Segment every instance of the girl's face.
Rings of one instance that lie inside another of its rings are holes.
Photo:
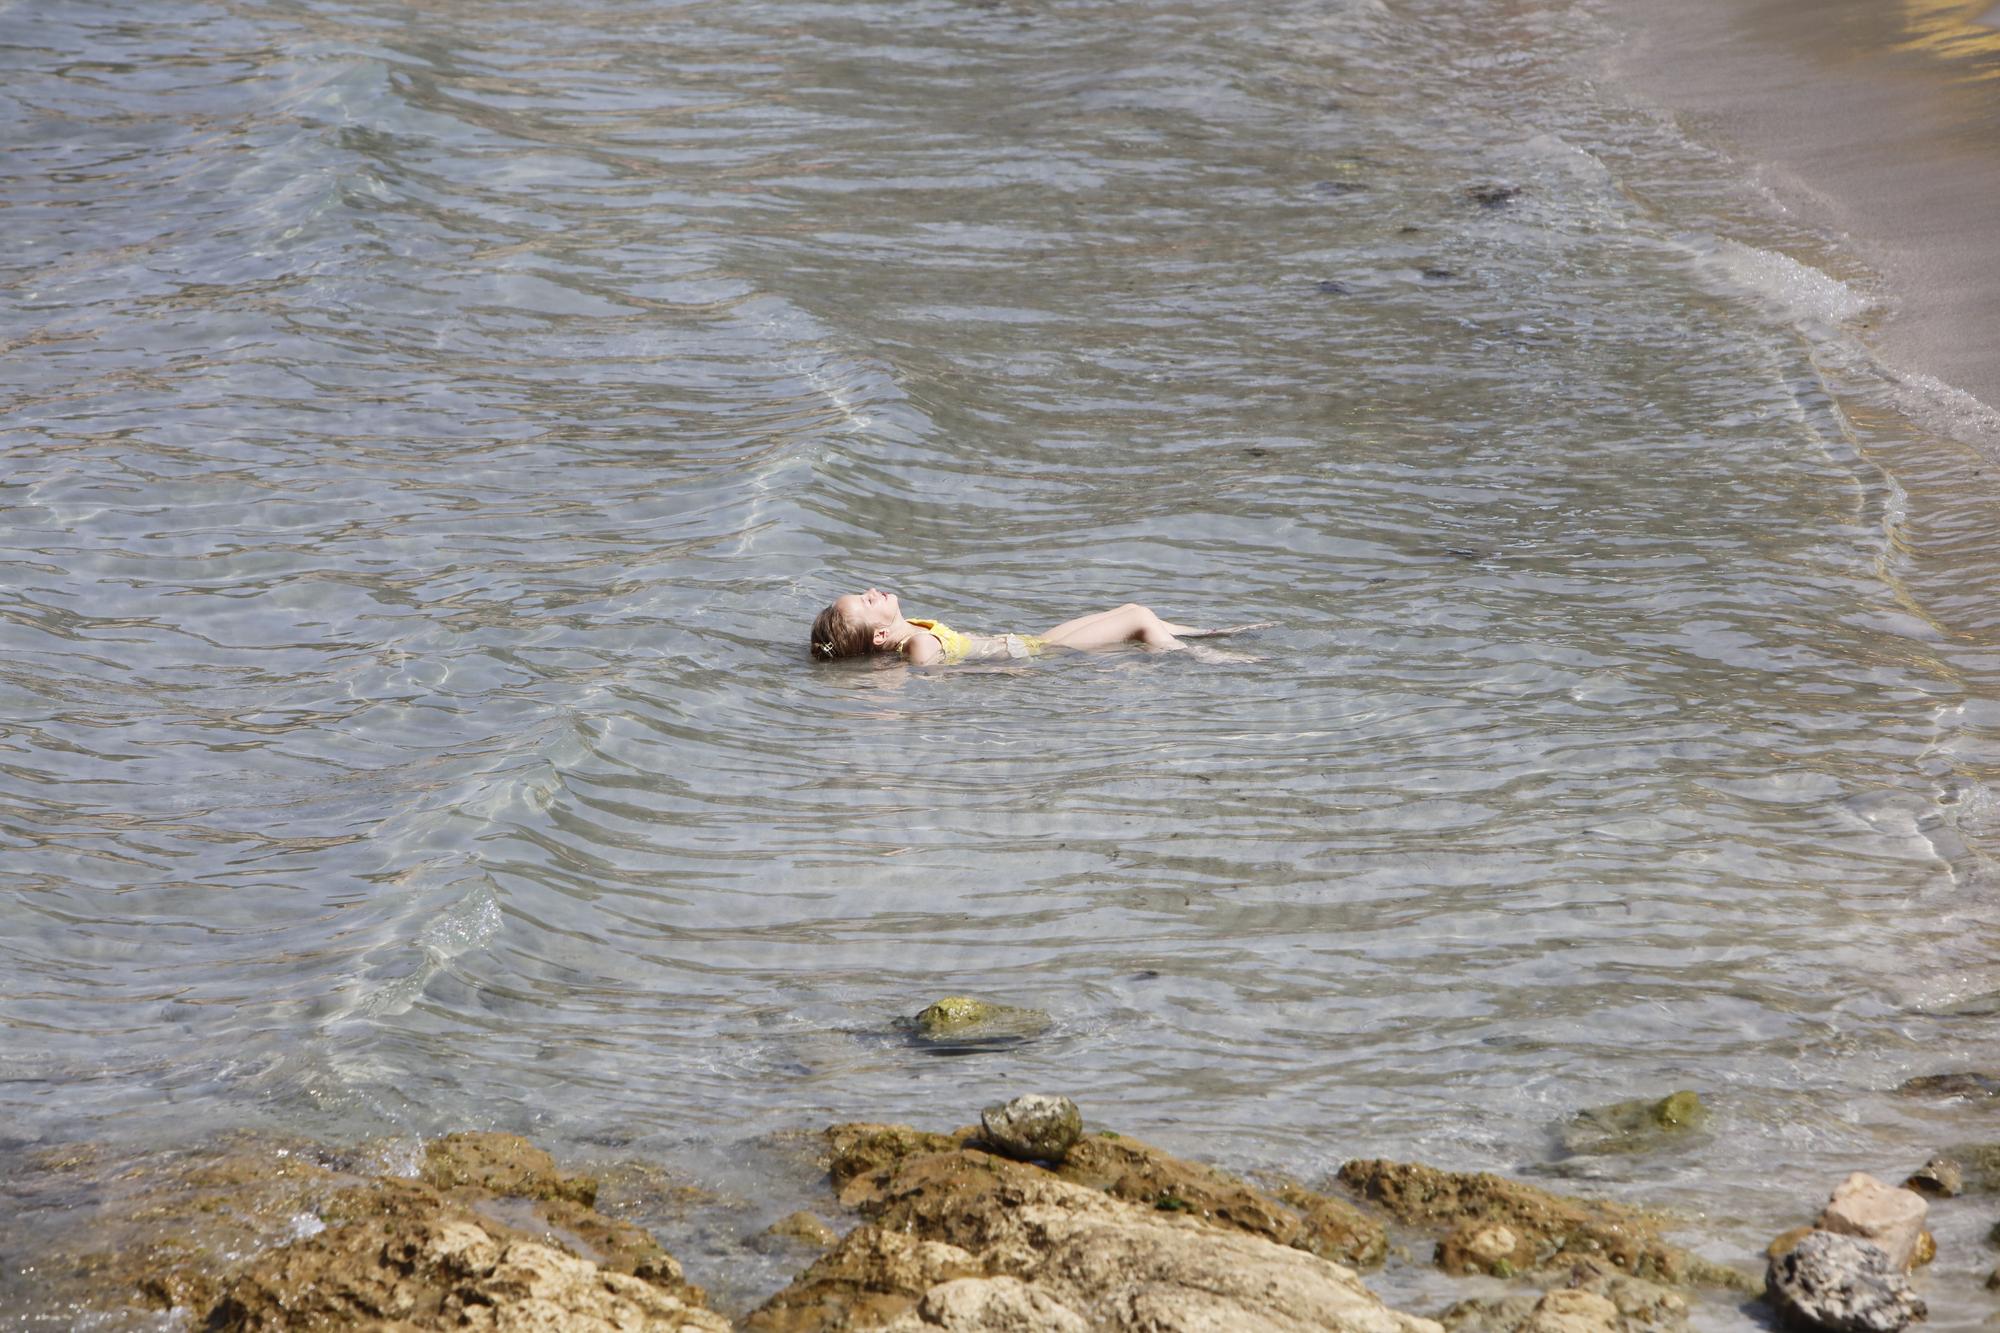
[[[871,588],[862,593],[845,595],[834,600],[835,609],[843,618],[871,632],[897,624],[902,619],[898,598],[894,594]]]

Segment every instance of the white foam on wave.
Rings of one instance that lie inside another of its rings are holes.
[[[1903,408],[1926,428],[1977,447],[1988,458],[2000,459],[2000,410],[1975,395],[1926,373],[1910,373],[1885,368],[1906,392]]]
[[[419,966],[364,996],[355,1007],[356,1012],[370,1018],[391,1017],[408,1011],[446,962],[487,944],[501,931],[505,918],[489,885],[482,880],[463,896],[427,922],[412,942],[427,955]]]
[[[495,897],[487,884],[480,883],[426,925],[417,938],[417,944],[439,960],[454,958],[472,949],[481,947],[497,935],[505,921]]]
[[[1876,308],[1877,303],[1842,280],[1784,254],[1716,237],[1695,244],[1698,268],[1728,290],[1751,297],[1776,316],[1809,328],[1847,323]]]

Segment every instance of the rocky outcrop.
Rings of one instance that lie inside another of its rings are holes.
[[[427,1144],[414,1178],[385,1174],[380,1152],[343,1152],[300,1141],[237,1136],[222,1145],[123,1172],[122,1213],[106,1219],[105,1232],[121,1237],[120,1249],[76,1264],[92,1281],[78,1308],[129,1301],[169,1311],[192,1326],[231,1331],[393,1326],[408,1333],[423,1329],[720,1331],[729,1327],[685,1280],[678,1264],[642,1228],[596,1211],[597,1180],[562,1174],[547,1154],[512,1134],[459,1134]]]
[[[1226,1329],[1250,1333],[1438,1333],[1436,1323],[1392,1311],[1363,1286],[1352,1270],[1214,1220],[1127,1201],[1034,1167],[966,1149],[916,1155],[866,1177],[866,1210],[873,1218],[744,1322],[747,1333],[817,1333],[822,1330],[959,1330],[964,1333],[1060,1329],[1171,1333]]]
[[[1610,1203],[1570,1198],[1491,1174],[1450,1172],[1413,1163],[1358,1159],[1342,1166],[1339,1180],[1401,1221],[1442,1233],[1434,1256],[1439,1266],[1455,1274],[1476,1272],[1506,1277],[1584,1260],[1600,1260],[1626,1274],[1670,1285],[1702,1284],[1754,1291],[1754,1278],[1701,1259],[1662,1240],[1656,1220],[1641,1212]]]
[[[343,1203],[364,1215],[263,1255],[232,1279],[207,1317],[206,1328],[224,1333],[391,1324],[403,1329],[484,1329],[504,1333],[646,1331],[650,1333],[728,1333],[729,1323],[700,1305],[700,1293],[679,1280],[677,1266],[653,1280],[618,1272],[491,1222],[417,1185],[400,1190],[385,1183],[364,1200],[351,1193]]]
[[[1133,1138],[1101,1133],[1084,1137],[1052,1168],[1027,1167],[979,1150],[980,1132],[967,1129],[948,1135],[889,1125],[849,1124],[828,1129],[829,1175],[843,1205],[893,1226],[928,1200],[960,1190],[978,1191],[1010,1171],[1050,1171],[1058,1178],[1155,1211],[1178,1214],[1261,1237],[1337,1262],[1364,1267],[1381,1262],[1388,1242],[1381,1224],[1346,1201],[1283,1180],[1267,1191],[1203,1164],[1183,1160]]]

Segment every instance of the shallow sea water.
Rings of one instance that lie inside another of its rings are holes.
[[[1704,1253],[1744,1260],[1857,1167],[1898,1179],[1938,1147],[1991,1135],[1987,1108],[1893,1096],[1908,1076],[2000,1063],[1995,872],[2000,494],[1982,454],[1870,362],[1848,331],[1882,296],[1828,244],[1763,208],[1750,182],[1597,79],[1607,29],[1569,3],[814,3],[580,4],[191,4],[166,22],[87,2],[0,8],[0,189],[10,236],[0,267],[0,1116],[7,1157],[84,1140],[137,1156],[239,1126],[349,1141],[502,1127],[564,1154],[639,1157],[785,1211],[813,1198],[767,1136],[847,1118],[962,1124],[1003,1093],[1066,1090],[1093,1120],[1232,1167],[1320,1178],[1354,1155],[1590,1178],[1591,1190],[1680,1208]],[[1128,599],[1196,624],[1275,619],[1232,662],[1122,651],[955,672],[809,666],[804,628],[832,595],[874,582],[961,628],[1029,630]],[[1687,1147],[1633,1158],[1559,1159],[1552,1128],[1580,1106],[1697,1087],[1715,1123]],[[946,1060],[902,1042],[892,1020],[956,991],[1048,1010],[1052,1034],[1011,1049]],[[783,1280],[716,1220],[661,1231],[695,1276],[740,1304]],[[1984,1213],[1940,1211],[1934,1324],[1981,1320]],[[1377,1285],[1426,1312],[1468,1289],[1394,1264]],[[0,1228],[54,1235],[88,1215],[38,1194]],[[18,1327],[60,1319],[13,1264],[0,1285]],[[1711,1302],[1703,1326],[1746,1327],[1752,1315]]]

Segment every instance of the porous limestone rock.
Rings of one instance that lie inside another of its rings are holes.
[[[1786,1324],[1831,1333],[1895,1333],[1928,1313],[1924,1302],[1913,1293],[1900,1268],[1883,1248],[1858,1237],[1817,1229],[1770,1263],[1766,1277],[1767,1297]]]
[[[980,1115],[985,1142],[992,1148],[1015,1160],[1061,1162],[1082,1136],[1082,1120],[1077,1106],[1069,1097],[1027,1093],[1002,1104],[987,1106]]]

